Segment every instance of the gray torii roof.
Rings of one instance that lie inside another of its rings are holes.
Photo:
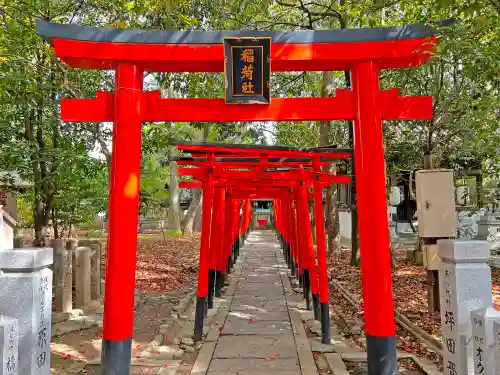
[[[430,37],[436,34],[436,30],[432,27],[427,25],[411,25],[377,28],[343,29],[335,29],[308,31],[296,31],[292,32],[282,31],[153,31],[138,29],[120,29],[84,27],[72,24],[60,24],[37,20],[37,34],[49,41],[57,38],[84,41],[120,43],[169,44],[221,44],[225,38],[256,38],[271,37],[273,43],[291,43],[304,44],[313,43],[368,42],[402,40]]]

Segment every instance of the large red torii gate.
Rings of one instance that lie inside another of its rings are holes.
[[[95,99],[66,99],[62,101],[61,116],[64,121],[113,121],[113,152],[111,173],[102,366],[102,374],[129,374],[133,319],[133,305],[137,231],[142,121],[192,121],[201,122],[354,120],[354,140],[363,290],[369,366],[369,374],[396,374],[396,349],[386,201],[382,120],[430,119],[432,115],[432,97],[400,97],[397,89],[381,91],[379,85],[379,70],[384,69],[414,67],[423,64],[432,52],[436,41],[432,27],[415,25],[373,29],[332,30],[290,32],[184,32],[98,29],[38,21],[38,34],[53,44],[57,57],[73,68],[116,70],[115,91],[111,93],[98,91]],[[248,104],[225,104],[224,99],[163,99],[158,91],[143,92],[143,72],[148,71],[175,72],[222,72],[224,68],[223,41],[225,37],[270,37],[273,41],[271,48],[271,71],[302,71],[351,70],[352,90],[337,90],[336,96],[325,98],[272,98],[270,105]]]

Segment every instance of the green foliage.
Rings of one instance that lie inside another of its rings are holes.
[[[497,0],[426,0],[422,1],[326,0],[309,1],[291,0],[88,0],[81,1],[59,0],[37,1],[9,0],[2,3],[0,13],[0,171],[15,171],[33,187],[19,200],[22,224],[41,228],[53,219],[60,228],[91,222],[96,213],[107,211],[111,127],[100,124],[61,123],[59,101],[66,97],[93,97],[98,89],[113,90],[113,73],[71,69],[54,57],[52,48],[35,34],[35,19],[100,27],[132,27],[149,29],[198,30],[293,30],[371,27],[419,23],[437,25],[440,42],[437,54],[427,65],[417,68],[381,72],[382,89],[398,87],[402,95],[431,95],[434,99],[434,117],[431,121],[385,122],[384,127],[386,159],[389,172],[422,167],[423,152],[432,152],[435,166],[456,166],[463,160],[478,159],[482,161],[487,182],[500,178],[500,113],[499,38],[500,14]],[[140,204],[141,213],[164,207],[168,196],[163,186],[169,177],[168,162],[177,151],[171,144],[176,140],[266,143],[266,134],[272,134],[277,143],[301,146],[317,146],[322,123],[304,122],[268,124],[145,123],[143,127],[143,149]],[[146,80],[148,89],[159,89],[164,97],[223,97],[223,75],[219,73],[148,73]],[[334,95],[334,89],[347,87],[344,72],[334,72],[328,88],[322,72],[282,72],[272,74],[272,96],[285,97]],[[332,123],[327,135],[329,142],[348,147],[348,124],[344,122]],[[441,19],[456,19],[453,25],[439,26]]]
[[[143,158],[141,173],[140,202],[140,213],[144,215],[149,211],[159,207],[166,208],[167,204],[166,199],[168,198],[168,194],[164,187],[167,180],[169,179],[170,171],[168,164],[162,164],[158,159],[158,155],[150,154],[146,154]]]

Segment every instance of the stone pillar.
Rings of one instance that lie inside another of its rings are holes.
[[[91,252],[90,248],[86,247],[77,247],[75,251],[75,267],[74,271],[75,279],[75,306],[77,309],[81,309],[91,301],[90,284],[90,262]]]
[[[75,251],[75,267],[74,271],[75,279],[75,308],[82,308],[88,304],[91,300],[91,249],[87,247],[78,247]]]
[[[458,241],[448,239],[438,240],[439,254],[441,261],[439,268],[439,283],[443,348],[443,357],[444,375],[464,375],[473,374],[473,355],[472,350],[473,344],[469,342],[471,335],[470,315],[472,310],[488,307],[492,305],[491,271],[488,262],[491,243],[486,241]]]
[[[495,369],[495,375],[500,375],[500,322],[498,321],[494,321],[493,324],[493,329],[494,351],[494,355],[496,368]]]
[[[53,274],[54,284],[54,310],[57,312],[70,312],[72,309],[72,262],[72,252],[65,247],[66,244],[64,240],[53,240],[52,245],[54,252],[54,264],[53,268],[54,276]]]
[[[496,375],[495,352],[495,338],[493,334],[493,326],[494,322],[500,322],[500,312],[491,307],[487,307],[487,308],[475,310],[471,313],[472,333],[473,355],[475,374],[490,375]]]
[[[71,255],[72,269],[72,286],[76,285],[75,284],[75,271],[74,271],[76,267],[75,256],[75,251],[78,246],[78,240],[75,238],[71,238],[66,240],[66,249],[70,251],[71,252],[70,257]]]
[[[0,251],[0,314],[17,319],[19,330],[19,354],[18,373],[24,375],[50,375],[50,352],[52,305],[52,271],[48,268],[53,262],[53,248],[38,248],[36,249],[24,249]]]
[[[18,375],[18,356],[19,334],[17,319],[7,317],[0,315],[0,350],[1,354],[0,359],[0,374],[5,375]]]
[[[100,298],[101,294],[101,245],[99,241],[93,241],[85,240],[79,242],[80,246],[85,246],[90,247],[91,251],[91,296],[92,300],[96,300]]]

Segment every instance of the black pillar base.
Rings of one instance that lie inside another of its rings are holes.
[[[102,348],[100,372],[103,375],[116,375],[120,374],[126,375],[130,375],[131,352],[132,338],[128,339],[122,340],[102,340]]]
[[[195,315],[194,335],[193,337],[194,341],[199,341],[202,339],[203,333],[203,329],[205,313],[205,308],[206,302],[205,297],[197,297]]]
[[[221,290],[224,284],[223,275],[222,276],[222,271],[216,270],[215,273],[215,297],[220,298],[221,296]]]
[[[298,277],[297,269],[295,261],[293,257],[291,257],[291,275],[294,277]]]
[[[208,300],[208,309],[212,309],[213,307],[213,301],[215,285],[215,270],[209,270],[209,281]]]
[[[317,294],[312,294],[312,298],[314,313],[314,319],[317,321],[321,321],[321,312],[319,300],[319,295]]]
[[[320,305],[321,313],[321,317],[322,339],[322,343],[327,344],[331,344],[331,337],[329,308],[329,304],[327,303],[322,303]]]
[[[369,375],[396,375],[397,373],[396,339],[395,336],[385,337],[380,337],[367,335],[367,350],[368,372]]]
[[[231,267],[233,268],[236,262],[236,256],[237,258],[236,252],[235,243],[233,243],[232,248],[232,262]]]
[[[305,269],[303,271],[303,290],[305,301],[307,311],[308,310],[312,310],[311,297],[310,288],[310,284],[309,271]]]
[[[226,269],[226,273],[229,274],[231,273],[232,269],[232,256],[230,256],[229,255],[227,264]]]
[[[301,276],[297,271],[297,276],[299,283],[299,287],[303,289],[304,287],[304,282],[303,273]]]

